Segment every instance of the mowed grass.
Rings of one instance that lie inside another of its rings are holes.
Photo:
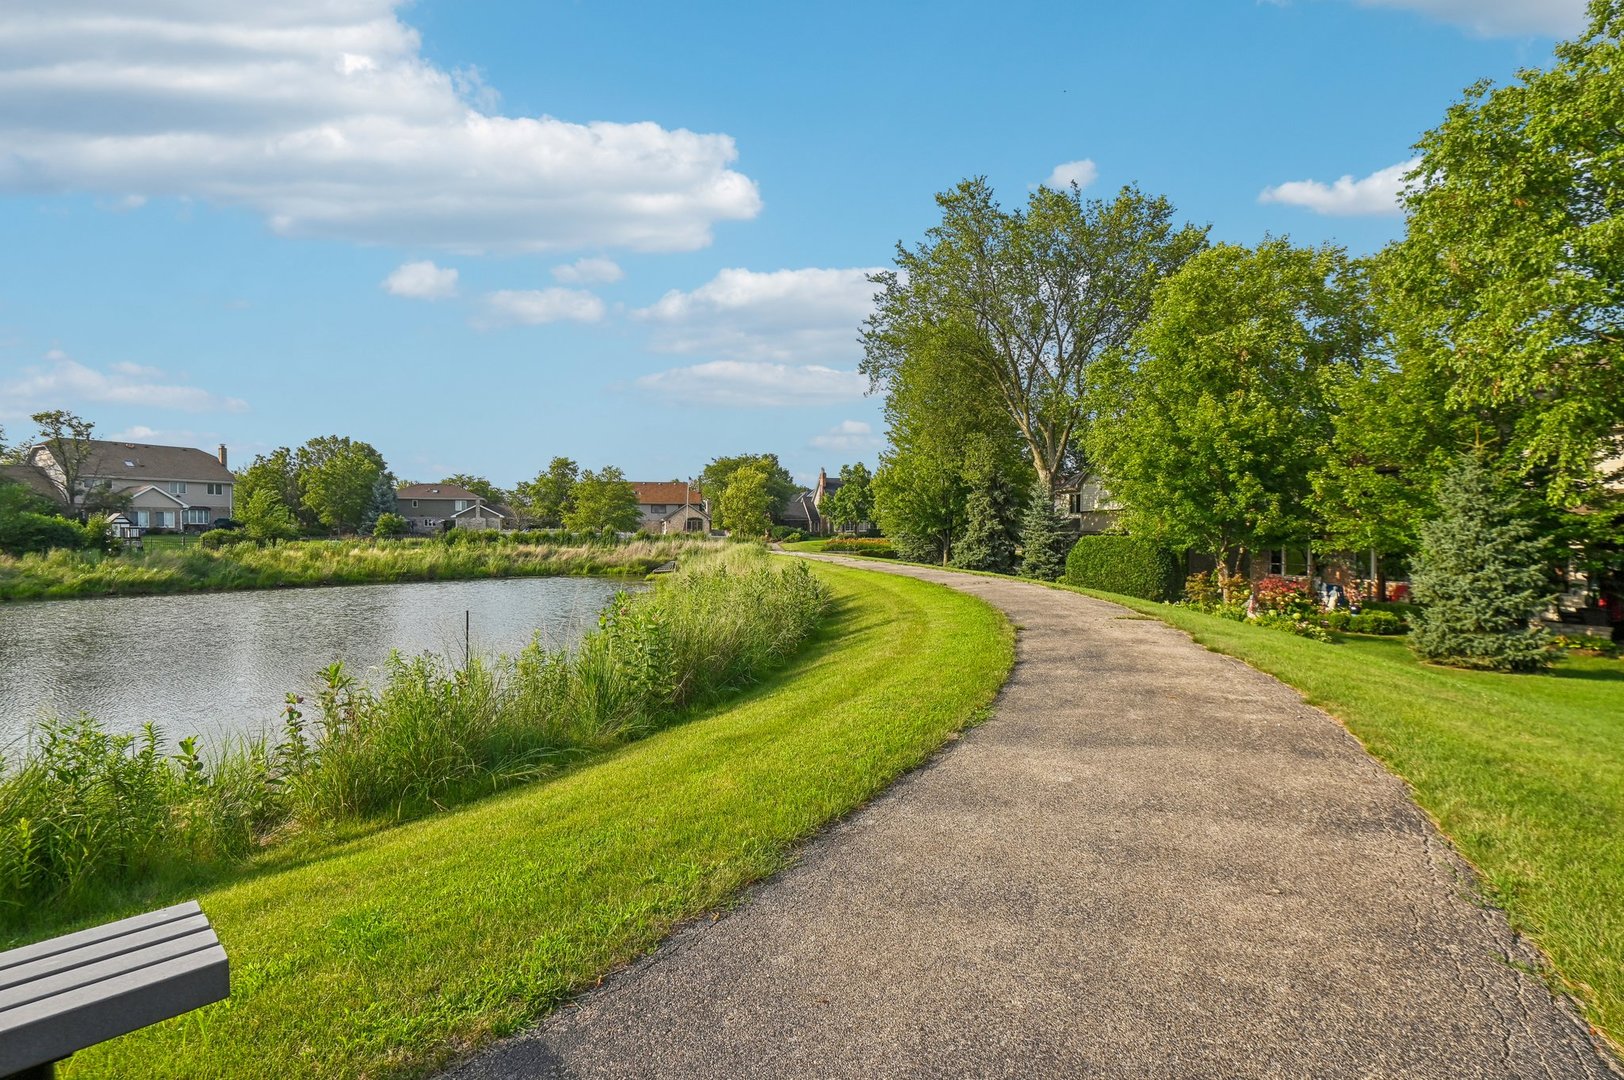
[[[1412,786],[1416,799],[1482,874],[1491,897],[1552,960],[1557,978],[1585,1004],[1591,1022],[1617,1046],[1624,1045],[1624,664],[1610,660],[1566,656],[1549,675],[1510,675],[1456,670],[1420,664],[1401,641],[1341,635],[1329,645],[1176,607],[1107,594],[1090,593],[1156,617],[1190,633],[1199,644],[1242,660],[1299,690],[1309,702],[1337,716],[1378,759]]]
[[[267,872],[199,897],[233,960],[231,1000],[104,1044],[65,1063],[67,1077],[422,1076],[457,1054],[530,1023],[603,974],[649,950],[679,922],[725,904],[744,886],[783,867],[795,843],[870,798],[984,713],[1013,663],[1013,631],[999,613],[979,600],[931,584],[820,565],[815,571],[832,587],[836,606],[815,639],[785,670],[744,697],[548,782],[520,788],[462,810],[359,839],[311,863]]]

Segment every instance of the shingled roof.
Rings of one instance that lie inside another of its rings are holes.
[[[200,449],[104,440],[89,440],[89,454],[79,475],[86,480],[127,480],[136,482],[179,481],[229,483],[235,479],[230,470],[214,455]],[[32,453],[48,450],[48,446],[41,444],[34,447]]]
[[[640,505],[683,505],[686,500],[691,506],[702,502],[701,489],[697,486],[690,487],[682,482],[632,482],[632,486],[637,494],[637,500]]]

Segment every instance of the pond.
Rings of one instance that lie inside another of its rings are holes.
[[[466,611],[475,655],[513,655],[539,633],[550,647],[571,647],[597,622],[597,615],[617,590],[644,586],[606,579],[555,577],[376,585],[270,591],[70,600],[0,606],[0,747],[10,757],[31,725],[43,714],[92,714],[118,733],[138,731],[144,722],[154,722],[170,742],[189,734],[202,735],[206,747],[226,736],[274,728],[287,692],[311,693],[322,668],[338,659],[364,678],[373,678],[393,649],[408,655],[432,652],[462,660]]]

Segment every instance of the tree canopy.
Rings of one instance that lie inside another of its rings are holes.
[[[373,492],[380,476],[387,471],[383,456],[369,444],[343,436],[332,435],[312,439],[299,448],[294,458],[302,505],[321,524],[335,531],[352,531],[360,527],[373,503]]]
[[[1448,399],[1457,409],[1495,409],[1509,416],[1503,461],[1526,475],[1542,472],[1552,501],[1572,504],[1593,484],[1597,450],[1624,420],[1624,244],[1619,241],[1624,203],[1624,42],[1624,0],[1592,0],[1590,28],[1579,40],[1558,44],[1553,68],[1524,70],[1515,84],[1501,87],[1478,82],[1419,143],[1420,158],[1406,195],[1407,233],[1385,263],[1420,345],[1449,377]]]
[[[517,509],[534,523],[543,527],[554,528],[562,525],[565,517],[573,506],[574,490],[580,476],[579,464],[567,457],[555,455],[547,468],[531,480],[519,482],[512,494]]]
[[[719,524],[733,535],[741,537],[758,537],[766,533],[771,523],[772,496],[767,472],[758,465],[746,465],[731,471],[727,484],[718,502],[716,518]]]
[[[837,530],[843,528],[850,529],[874,519],[874,500],[872,488],[872,476],[865,463],[858,462],[841,466],[839,472],[840,486],[831,494],[826,496],[820,510],[821,515],[834,523]]]
[[[617,467],[608,466],[596,473],[590,470],[582,472],[573,490],[574,502],[564,515],[564,523],[570,530],[597,532],[632,532],[638,528],[640,521],[636,491]]]
[[[1308,477],[1322,458],[1331,435],[1329,379],[1341,366],[1357,365],[1372,337],[1364,270],[1337,248],[1296,248],[1284,239],[1267,239],[1254,250],[1224,243],[1194,258],[1159,290],[1150,317],[1136,339],[1138,354],[1112,365],[1112,382],[1097,395],[1103,415],[1088,446],[1108,474],[1112,493],[1127,505],[1131,528],[1179,546],[1194,547],[1233,567],[1245,550],[1312,535]]]
[[[716,457],[707,464],[699,478],[700,488],[716,499],[726,491],[734,472],[744,467],[754,467],[764,474],[769,501],[769,514],[777,515],[800,490],[789,471],[781,465],[776,453],[759,453]]]
[[[1041,187],[1032,192],[1024,210],[1001,209],[985,179],[975,177],[936,197],[943,216],[916,249],[898,245],[895,270],[876,275],[877,309],[865,326],[863,369],[875,387],[894,387],[909,376],[908,357],[954,351],[992,394],[1020,433],[1039,483],[1051,493],[1072,445],[1085,424],[1088,392],[1097,362],[1124,350],[1149,312],[1156,285],[1206,245],[1206,229],[1174,225],[1174,207],[1166,200],[1126,186],[1112,201],[1085,200],[1076,186],[1063,190]]]

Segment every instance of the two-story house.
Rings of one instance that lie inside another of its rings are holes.
[[[434,532],[449,527],[480,529],[500,529],[513,527],[511,515],[503,508],[491,504],[470,490],[455,484],[441,483],[437,484],[408,484],[396,491],[396,512],[405,519],[413,532]]]
[[[699,488],[683,482],[631,482],[637,494],[640,531],[652,533],[687,532],[708,532],[712,526],[710,510]]]
[[[72,451],[80,458],[72,498],[74,506],[83,506],[86,493],[102,488],[128,499],[127,519],[142,530],[173,531],[204,531],[216,520],[232,517],[235,478],[227,466],[227,449],[222,443],[214,456],[200,449],[104,440],[89,440]],[[30,447],[23,460],[42,475],[59,495],[64,491],[67,471],[47,443]]]

